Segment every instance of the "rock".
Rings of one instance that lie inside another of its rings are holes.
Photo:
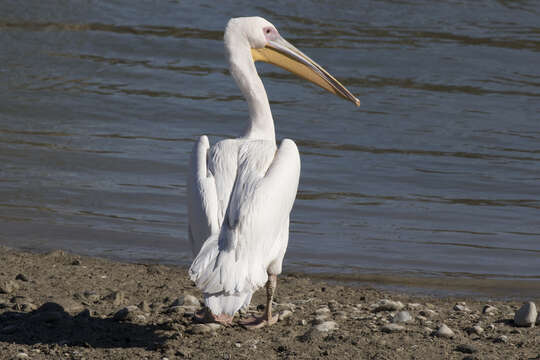
[[[191,306],[200,307],[200,301],[194,296],[190,294],[186,294],[176,299],[171,305],[172,306]]]
[[[469,334],[473,334],[480,335],[484,332],[484,329],[478,325],[475,325],[475,326],[468,328],[467,331]]]
[[[21,304],[21,310],[25,312],[29,312],[33,311],[37,309],[37,306],[35,304],[28,302],[26,303]]]
[[[494,339],[495,344],[496,343],[507,343],[508,341],[508,337],[505,335],[501,335]]]
[[[514,319],[514,323],[516,326],[527,327],[533,327],[535,324],[537,316],[537,312],[535,303],[531,301],[524,303],[522,307],[515,313]]]
[[[494,329],[495,331],[495,326],[494,324],[490,324],[487,326],[487,330],[493,331]]]
[[[335,330],[337,327],[337,323],[333,321],[326,321],[314,326],[314,329],[319,332],[329,332]]]
[[[424,327],[423,330],[423,331],[426,335],[430,335],[434,333],[434,330],[428,327]]]
[[[282,310],[279,314],[278,320],[281,321],[282,321],[292,316],[293,315],[292,311],[288,310]]]
[[[328,319],[328,315],[326,314],[322,314],[315,317],[314,322],[316,324],[320,324],[324,322]]]
[[[147,301],[145,300],[144,300],[140,302],[138,306],[142,311],[147,313],[151,311],[150,307]]]
[[[337,311],[334,315],[336,320],[346,320],[348,317],[347,313],[343,311]]]
[[[19,289],[19,285],[14,281],[10,280],[6,281],[4,281],[0,283],[0,293],[4,293],[9,294]]]
[[[136,306],[132,305],[121,309],[116,312],[113,317],[113,320],[120,321],[129,320],[133,320],[135,319],[137,314],[135,313],[140,309]]]
[[[82,265],[82,263],[80,259],[74,259],[71,263],[71,265],[78,266]]]
[[[19,273],[16,277],[15,279],[18,280],[25,282],[28,282],[29,280],[27,276],[21,273]]]
[[[331,311],[330,310],[328,307],[324,307],[317,309],[315,312],[316,315],[320,315],[327,314]]]
[[[92,302],[96,302],[100,300],[101,299],[99,295],[96,292],[92,291],[85,291],[83,294],[85,298]]]
[[[412,317],[408,311],[399,311],[392,319],[392,323],[406,323],[411,321],[412,319]]]
[[[375,305],[374,312],[387,311],[397,311],[401,310],[404,306],[400,301],[394,301],[386,299],[382,299],[376,304]]]
[[[416,309],[422,306],[420,305],[422,304],[416,303],[408,303],[407,306],[407,308],[412,309]]]
[[[306,326],[307,325],[307,321],[304,319],[300,319],[302,320],[299,320],[298,324],[302,326]]]
[[[497,308],[493,306],[489,305],[485,305],[483,308],[482,313],[488,315],[490,315],[497,311]]]
[[[478,350],[475,346],[468,344],[461,344],[457,346],[456,351],[457,351],[468,354],[472,354],[477,352]]]
[[[419,312],[419,315],[429,318],[435,317],[437,314],[437,312],[433,310],[429,309],[427,309]]]
[[[455,334],[447,325],[443,324],[442,324],[435,333],[435,336],[447,338],[451,338],[455,336]]]
[[[19,352],[15,357],[15,359],[29,359],[29,355],[23,352]]]
[[[125,293],[122,291],[114,291],[109,294],[110,295],[105,296],[105,298],[104,299],[112,302],[114,306],[118,306],[123,304],[125,299]]]
[[[457,303],[454,307],[453,309],[456,311],[463,312],[468,312],[472,311],[464,304],[466,303]]]
[[[213,323],[209,323],[211,324],[194,324],[191,329],[192,334],[198,334],[209,333],[215,331],[221,327],[221,325]]]
[[[388,333],[397,332],[402,331],[406,329],[404,326],[394,323],[390,323],[392,324],[387,324],[383,326],[382,325],[381,331]]]

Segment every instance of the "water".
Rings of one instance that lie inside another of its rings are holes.
[[[126,260],[186,264],[191,261],[186,232],[186,178],[188,159],[194,139],[207,133],[213,141],[239,135],[244,127],[248,108],[228,73],[222,41],[224,27],[229,17],[258,14],[273,22],[284,37],[328,69],[363,101],[360,109],[268,64],[258,65],[271,101],[278,138],[293,138],[300,148],[303,166],[299,192],[292,215],[291,240],[285,262],[286,270],[312,272],[384,280],[398,277],[525,280],[537,287],[540,272],[540,5],[537,1],[339,1],[275,1],[263,6],[247,2],[226,3],[159,1],[2,1],[0,9],[0,244],[38,250],[61,248],[92,255],[109,256]]]

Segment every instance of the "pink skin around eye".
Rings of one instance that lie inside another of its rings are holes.
[[[276,40],[278,37],[279,39],[279,34],[275,28],[271,27],[264,27],[263,30],[264,35],[267,41]]]

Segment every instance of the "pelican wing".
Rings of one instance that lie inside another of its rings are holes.
[[[293,141],[284,139],[267,170],[261,172],[256,163],[260,157],[244,156],[240,150],[237,175],[219,237],[212,240],[215,245],[205,244],[190,268],[191,278],[204,293],[215,294],[227,294],[250,293],[264,285],[267,280],[267,267],[283,256],[288,237],[288,221],[297,190],[300,172],[300,159],[297,147]],[[245,154],[254,154],[253,149],[248,149]]]
[[[198,141],[194,144],[190,162],[190,172],[188,180],[188,213],[189,221],[188,230],[194,258],[198,254],[203,244],[210,235],[219,231],[219,226],[217,217],[218,211],[218,200],[216,190],[215,180],[212,174],[208,171],[207,160],[207,154],[210,146],[207,136],[201,136]]]

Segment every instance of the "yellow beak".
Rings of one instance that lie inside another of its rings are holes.
[[[319,86],[328,91],[354,103],[356,106],[360,106],[360,101],[337,80],[319,65],[281,37],[277,39],[269,41],[264,48],[256,49],[251,49],[252,56],[254,61],[263,61],[280,67],[305,79]]]

